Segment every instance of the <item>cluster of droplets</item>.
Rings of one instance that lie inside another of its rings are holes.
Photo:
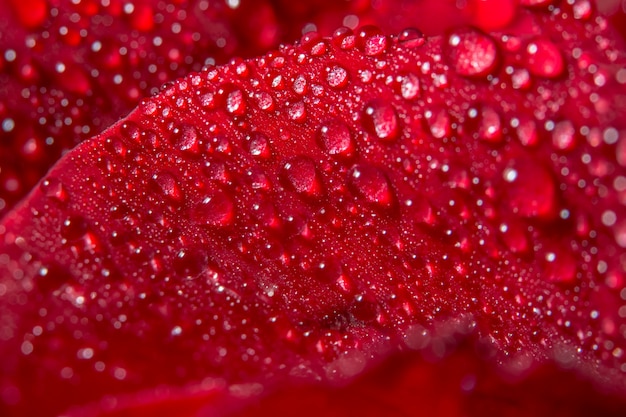
[[[145,332],[184,354],[189,339],[202,366],[186,370],[186,377],[217,369],[227,374],[231,360],[273,369],[272,338],[263,339],[260,328],[296,351],[316,352],[324,359],[326,377],[354,376],[363,370],[376,344],[395,337],[412,350],[430,346],[437,357],[444,356],[456,333],[470,333],[479,322],[511,321],[513,326],[480,335],[523,364],[525,355],[514,356],[532,343],[546,346],[555,327],[580,340],[581,352],[622,361],[626,308],[589,309],[591,298],[625,301],[623,277],[614,253],[624,247],[622,197],[626,182],[619,170],[626,162],[624,132],[614,126],[602,127],[581,108],[571,109],[563,98],[592,88],[626,83],[624,71],[595,63],[596,56],[564,56],[557,41],[544,38],[493,37],[475,29],[458,29],[440,41],[427,42],[415,28],[391,38],[372,26],[356,31],[341,27],[329,40],[307,32],[299,47],[287,47],[252,62],[234,61],[218,70],[212,67],[164,87],[158,97],[143,102],[139,111],[100,140],[104,147],[82,157],[102,171],[92,177],[77,174],[86,161],[76,157],[62,180],[52,175],[40,184],[44,207],[32,207],[40,220],[55,211],[62,214],[53,226],[68,265],[62,269],[50,263],[40,267],[34,285],[51,292],[97,322],[109,321],[113,332]],[[75,350],[77,358],[92,361],[96,372],[107,368],[118,381],[133,373],[132,365],[104,365],[97,348],[80,344]],[[38,344],[29,336],[20,348],[25,357],[36,353]],[[556,359],[567,365],[575,354],[555,348]],[[526,92],[521,99],[508,101],[505,87]],[[71,380],[74,370],[63,366],[62,377]],[[578,83],[549,84],[572,76]],[[601,106],[599,94],[584,105]],[[287,372],[313,372],[295,367]],[[602,253],[600,243],[614,250]],[[515,327],[519,321],[531,330]]]

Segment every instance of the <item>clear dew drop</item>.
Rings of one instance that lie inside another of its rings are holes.
[[[199,152],[199,137],[197,131],[195,127],[190,125],[185,124],[178,127],[173,130],[173,137],[172,137],[174,145],[179,150],[187,153],[196,154]]]
[[[480,110],[472,109],[471,108],[469,116],[470,118],[474,117],[478,119],[477,132],[479,138],[485,141],[495,143],[500,142],[502,138],[502,128],[500,116],[496,110],[489,106],[481,106]]]
[[[398,36],[398,41],[399,45],[409,48],[417,48],[422,46],[425,42],[425,37],[423,33],[419,29],[413,28],[407,28],[402,31]]]
[[[400,93],[403,98],[407,100],[412,100],[420,97],[420,81],[417,75],[410,73],[401,77],[400,84]]]
[[[162,194],[164,196],[171,200],[178,201],[182,201],[183,197],[183,193],[175,177],[171,173],[164,171],[153,174],[152,179],[157,188]]]
[[[353,153],[354,146],[350,129],[346,123],[338,119],[334,119],[326,122],[321,125],[318,131],[317,137],[319,145],[330,155],[344,156],[348,156]]]
[[[369,165],[355,165],[349,172],[349,183],[359,196],[369,203],[384,207],[389,207],[393,205],[394,201],[394,193],[386,176],[380,169]]]
[[[400,135],[401,131],[399,119],[395,109],[391,104],[385,103],[379,100],[374,100],[367,104],[363,113],[363,125],[368,132],[374,135],[379,139],[386,141],[392,141],[397,139]]]
[[[347,27],[341,27],[334,31],[332,36],[332,40],[333,44],[344,50],[348,50],[354,48],[356,44],[356,37],[351,29]]]
[[[372,26],[364,26],[359,31],[357,35],[357,45],[364,54],[368,56],[376,56],[384,53],[388,45],[388,38],[378,27]]]
[[[61,236],[69,242],[77,241],[83,238],[87,234],[88,230],[88,224],[85,218],[81,216],[76,215],[66,218],[63,222],[61,228]]]
[[[295,191],[299,194],[310,197],[319,197],[322,193],[322,184],[318,173],[314,163],[312,160],[306,157],[297,157],[292,159],[283,166],[284,176],[291,187]]]
[[[271,94],[267,92],[260,92],[255,95],[257,102],[258,107],[262,110],[270,112],[274,110],[275,106],[274,100]]]
[[[450,135],[451,129],[451,125],[450,116],[447,111],[443,108],[435,108],[431,110],[426,110],[424,115],[426,123],[431,134],[434,138],[438,139],[442,139]]]
[[[332,65],[328,70],[326,80],[330,87],[338,89],[345,87],[348,83],[348,74],[347,70],[343,67],[339,65]]]
[[[306,105],[301,101],[295,103],[289,107],[288,112],[289,118],[293,121],[299,123],[305,123],[307,115],[306,109]]]
[[[234,89],[233,91],[229,92],[226,98],[226,109],[229,114],[236,116],[241,116],[245,114],[247,107],[246,102],[243,91],[239,89]]]
[[[269,140],[266,135],[260,132],[253,132],[247,137],[248,143],[248,148],[251,155],[256,157],[267,158],[271,155],[270,149]]]
[[[564,120],[556,124],[552,132],[552,142],[554,147],[558,150],[570,150],[575,147],[576,137],[576,132],[574,127],[570,120]]]
[[[62,202],[67,202],[69,197],[65,187],[60,180],[56,178],[50,177],[40,182],[40,189],[43,194],[48,198]]]
[[[503,172],[503,179],[508,184],[504,187],[507,191],[509,205],[513,212],[525,217],[532,218],[542,218],[549,219],[555,216],[557,204],[557,188],[553,177],[548,169],[529,158],[520,158],[513,161]]]
[[[449,62],[455,71],[462,76],[475,77],[482,77],[492,73],[497,64],[499,56],[499,51],[493,39],[487,35],[475,29],[466,29],[455,31],[450,34],[447,40],[447,55]]]
[[[543,264],[544,272],[543,276],[549,281],[564,284],[572,282],[576,278],[577,266],[577,262],[574,256],[571,252],[562,249],[560,246],[549,249],[538,255],[543,257]]]
[[[190,216],[194,223],[201,225],[220,227],[227,226],[233,222],[235,215],[235,205],[232,198],[225,191],[219,190],[215,190],[204,197],[200,203],[196,205],[192,211]]]
[[[558,47],[552,41],[545,39],[536,39],[528,43],[525,52],[525,60],[528,70],[535,76],[546,78],[557,78],[564,74],[565,67],[565,63],[562,55]]]
[[[180,277],[186,279],[194,279],[200,276],[209,266],[209,260],[207,255],[203,250],[197,249],[181,249],[176,254],[173,260],[173,265],[175,273]]]

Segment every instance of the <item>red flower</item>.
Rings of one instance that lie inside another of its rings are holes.
[[[383,415],[556,415],[622,415],[625,410],[624,219],[626,76],[623,40],[588,1],[474,1],[458,13],[452,3],[271,3],[59,2],[37,0],[1,4],[4,14],[1,69],[5,82],[0,109],[3,133],[0,179],[5,215],[0,226],[0,406],[1,415]],[[123,119],[62,157],[21,205],[7,211],[65,150],[115,121],[155,87],[179,76]],[[280,41],[291,41],[304,25],[306,33],[297,45],[275,48]],[[417,24],[433,38],[404,27]],[[262,56],[248,60],[231,56]]]

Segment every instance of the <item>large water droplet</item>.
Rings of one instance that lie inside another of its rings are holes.
[[[339,65],[334,65],[327,69],[327,81],[330,87],[337,88],[342,88],[346,86],[348,82],[348,74],[347,70],[343,67]]]
[[[392,105],[378,100],[371,101],[365,108],[363,115],[363,124],[366,130],[373,134],[378,138],[382,140],[392,141],[397,139],[401,132],[399,121],[396,111]]]
[[[384,53],[388,44],[388,39],[378,27],[372,26],[364,26],[359,31],[357,35],[357,46],[362,50],[365,55],[374,56]]]
[[[66,202],[68,199],[68,195],[64,185],[57,178],[49,177],[41,182],[40,186],[41,192],[47,197],[56,200],[60,202]]]
[[[434,138],[441,139],[446,137],[450,134],[451,126],[450,116],[445,108],[435,108],[431,110],[426,110],[424,114],[426,123],[431,133]]]
[[[185,124],[173,130],[173,141],[176,148],[184,152],[195,154],[199,152],[199,142],[198,134],[196,128],[190,125]]]
[[[574,148],[576,139],[576,131],[572,123],[568,119],[563,121],[559,122],[554,126],[554,130],[552,132],[552,141],[555,148],[559,150],[570,150]]]
[[[318,142],[323,149],[331,155],[349,156],[352,152],[354,147],[350,130],[346,123],[338,119],[333,119],[322,124],[318,131]]]
[[[234,219],[235,206],[231,197],[224,191],[217,190],[204,197],[202,201],[192,210],[191,217],[194,222],[201,225],[214,226],[222,227],[231,224]]]
[[[336,30],[333,34],[332,39],[333,44],[334,44],[340,48],[346,50],[354,48],[356,41],[356,37],[351,29],[347,27],[341,27]]]
[[[425,38],[423,33],[419,30],[415,28],[407,28],[401,32],[398,36],[398,42],[401,46],[409,48],[416,48],[422,46],[425,42]]]
[[[64,221],[61,228],[61,236],[65,239],[70,242],[77,241],[84,237],[88,230],[88,224],[84,217],[76,215],[66,218]]]
[[[247,108],[245,99],[244,94],[241,89],[235,89],[228,93],[226,100],[226,109],[229,114],[236,116],[240,116],[245,114]]]
[[[368,202],[384,207],[389,207],[393,205],[394,201],[394,193],[386,176],[380,169],[369,165],[356,165],[349,171],[349,181],[353,188],[359,196],[363,198]]]
[[[407,100],[412,100],[419,97],[420,93],[420,81],[417,75],[410,73],[401,77],[400,84],[400,93],[403,98]]]
[[[151,177],[157,187],[161,192],[164,196],[172,200],[179,201],[183,200],[183,193],[175,177],[171,174],[163,171],[156,173]]]
[[[266,135],[260,132],[253,132],[247,139],[248,141],[249,151],[251,155],[258,157],[266,158],[271,155],[269,141]]]
[[[503,175],[504,181],[508,183],[506,187],[511,209],[522,216],[527,217],[552,218],[555,214],[557,202],[556,187],[555,181],[549,170],[545,167],[528,158],[521,158],[515,160],[504,170]]]
[[[498,62],[499,54],[498,49],[493,39],[487,35],[475,29],[466,29],[464,30],[458,30],[449,35],[447,42],[447,55],[450,63],[456,72],[462,76],[481,77],[490,74],[495,68]]]
[[[556,78],[560,76],[564,73],[565,65],[563,57],[558,47],[552,41],[545,39],[535,39],[528,44],[525,51],[526,65],[530,72],[534,75],[546,78]]]
[[[306,121],[307,112],[306,111],[306,107],[304,103],[300,101],[295,103],[289,107],[288,112],[289,118],[293,121],[298,123],[302,123]]]
[[[174,270],[179,277],[187,279],[192,279],[196,278],[208,268],[209,264],[208,257],[204,250],[196,249],[183,249],[178,252],[174,258],[173,263]]]
[[[284,174],[288,182],[297,193],[311,197],[319,197],[322,193],[322,184],[313,161],[306,157],[297,157],[284,164]]]

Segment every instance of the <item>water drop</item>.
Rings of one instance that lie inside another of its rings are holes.
[[[287,181],[296,192],[303,195],[311,197],[319,197],[322,193],[322,184],[313,161],[306,157],[297,157],[284,164],[284,175]]]
[[[364,110],[363,117],[363,124],[366,130],[373,134],[378,138],[382,140],[391,141],[395,140],[399,137],[401,130],[398,118],[396,111],[392,105],[378,100],[374,100],[367,104]]]
[[[270,156],[270,150],[269,141],[266,135],[260,132],[253,132],[247,137],[249,149],[250,154],[257,157],[261,157],[266,158]]]
[[[346,50],[354,48],[356,42],[356,38],[353,32],[350,28],[346,27],[343,27],[336,29],[332,36],[332,42],[341,49]]]
[[[526,65],[530,72],[534,75],[546,78],[556,78],[560,76],[564,73],[565,65],[563,57],[558,47],[552,41],[545,39],[535,39],[528,44],[525,51]]]
[[[400,93],[403,98],[407,100],[412,100],[419,97],[420,93],[420,81],[417,75],[410,73],[401,77],[400,86]]]
[[[172,139],[175,147],[181,151],[196,154],[199,152],[199,139],[197,131],[195,127],[191,125],[185,124],[181,126],[174,129]]]
[[[244,94],[241,89],[235,89],[228,93],[226,100],[226,109],[228,113],[237,116],[241,116],[245,114],[246,110],[246,103],[245,99]]]
[[[559,150],[569,150],[573,149],[575,145],[576,133],[575,128],[569,120],[564,120],[556,124],[552,133],[552,142],[555,148]]]
[[[88,230],[88,226],[87,222],[83,216],[74,215],[65,219],[62,225],[61,230],[61,236],[68,241],[71,242],[77,241],[83,238],[86,234]]]
[[[49,198],[54,199],[60,202],[66,202],[68,199],[68,195],[64,185],[61,182],[61,181],[53,177],[49,177],[41,182],[40,187],[41,190],[44,195]]]
[[[209,264],[208,257],[204,250],[196,249],[181,249],[174,258],[173,263],[174,270],[179,277],[187,279],[192,279],[196,278],[208,268]]]
[[[375,56],[384,53],[388,44],[388,39],[378,27],[372,26],[364,26],[359,31],[357,35],[357,45],[363,52],[366,56]]]
[[[398,37],[398,42],[401,46],[409,48],[416,48],[422,46],[425,42],[425,38],[423,33],[419,30],[415,28],[407,28],[400,33]]]
[[[346,86],[348,82],[348,74],[347,70],[343,67],[339,65],[334,65],[327,69],[327,81],[330,87],[337,88],[342,88]]]
[[[506,187],[509,205],[514,212],[526,217],[550,218],[554,217],[556,211],[557,199],[556,193],[557,189],[554,178],[546,167],[529,158],[522,158],[514,160],[504,171],[503,176],[504,180],[509,184]]]
[[[295,103],[289,107],[288,112],[289,118],[293,121],[298,123],[302,123],[306,121],[306,107],[304,102],[299,102]]]
[[[196,224],[211,226],[217,226],[222,227],[231,224],[234,218],[235,206],[231,197],[224,191],[217,190],[205,196],[201,202],[192,210],[191,217]]]
[[[431,133],[434,138],[441,139],[449,136],[451,129],[451,125],[450,116],[447,111],[443,108],[435,108],[431,110],[426,110],[424,114],[427,125]]]
[[[261,110],[268,111],[273,111],[275,106],[274,101],[274,100],[271,94],[267,92],[260,92],[255,95],[255,96],[258,106]]]
[[[474,77],[482,77],[492,73],[498,62],[499,54],[498,49],[493,39],[487,35],[475,29],[465,29],[456,31],[449,35],[447,42],[447,56],[451,65],[457,73],[463,76]]]
[[[368,202],[383,207],[389,207],[393,205],[394,201],[394,194],[390,184],[385,174],[378,168],[368,165],[356,165],[349,171],[349,182],[358,195],[363,198]]]
[[[338,119],[332,119],[322,124],[318,131],[318,142],[323,149],[331,155],[348,156],[352,154],[354,147],[350,130],[346,123]]]
[[[177,201],[181,201],[183,198],[183,193],[179,186],[177,181],[175,177],[171,174],[163,171],[156,173],[151,177],[158,190],[166,197],[172,200]]]

